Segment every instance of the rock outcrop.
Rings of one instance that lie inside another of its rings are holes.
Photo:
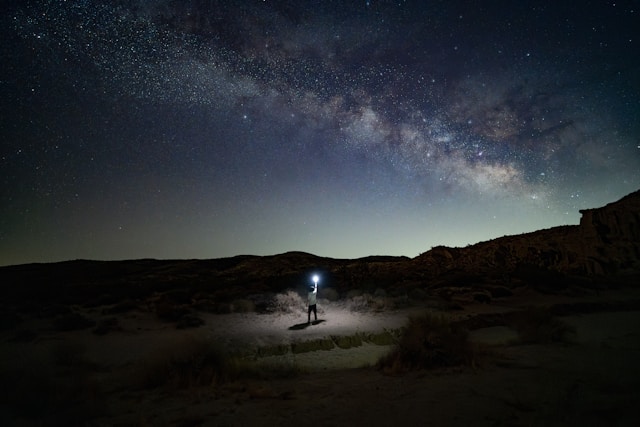
[[[562,226],[514,236],[507,236],[463,248],[436,247],[412,260],[413,267],[419,276],[435,282],[449,285],[456,282],[473,280],[511,285],[516,281],[556,282],[571,277],[577,280],[584,278],[595,280],[618,278],[640,275],[640,191],[636,191],[618,201],[600,208],[582,210],[581,224],[574,226]]]
[[[637,191],[614,203],[609,204],[601,208],[581,210],[580,233],[579,239],[583,244],[584,272],[592,274],[617,274],[638,271],[640,270],[640,191]]]

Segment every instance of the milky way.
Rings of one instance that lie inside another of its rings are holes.
[[[522,1],[515,5],[493,1],[474,6],[467,2],[210,1],[126,0],[118,1],[24,1],[2,12],[1,128],[0,264],[76,259],[173,258],[215,258],[245,253],[263,255],[299,250],[337,258],[382,254],[414,256],[436,245],[460,246],[497,237],[578,222],[580,209],[600,206],[640,188],[640,73],[638,5],[634,2],[560,2],[546,6]]]

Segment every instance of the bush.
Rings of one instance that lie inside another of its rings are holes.
[[[395,305],[393,299],[386,297],[375,297],[368,293],[367,293],[350,298],[347,302],[347,308],[351,311],[355,312],[380,311],[389,310],[395,308]]]
[[[468,365],[475,366],[476,362],[476,352],[474,346],[468,339],[468,334],[466,330],[452,324],[443,317],[428,313],[420,317],[411,317],[395,349],[388,355],[382,358],[378,363],[378,367],[387,373],[396,373],[411,370]]]
[[[364,312],[369,310],[372,301],[372,297],[368,294],[360,295],[351,297],[348,301],[348,309],[353,312]]]
[[[270,303],[268,311],[275,313],[293,313],[297,314],[301,312],[306,312],[307,306],[306,302],[299,294],[291,290],[289,290],[284,293],[277,294]]]

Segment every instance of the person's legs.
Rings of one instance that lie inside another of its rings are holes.
[[[310,304],[308,307],[308,322],[306,323],[310,323],[310,315],[312,311],[312,307]]]
[[[317,321],[317,309],[315,303],[313,306],[313,310],[315,321]]]

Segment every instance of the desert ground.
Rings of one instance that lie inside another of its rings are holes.
[[[222,426],[315,424],[325,426],[359,425],[508,426],[640,426],[640,291],[625,289],[546,295],[524,288],[505,298],[497,298],[488,303],[464,301],[451,305],[434,299],[361,307],[340,299],[319,301],[319,321],[308,325],[305,308],[293,296],[295,306],[264,314],[252,311],[221,314],[198,312],[199,324],[178,329],[174,323],[161,320],[152,308],[142,305],[114,315],[110,307],[73,307],[95,326],[84,328],[56,328],[48,316],[25,317],[16,327],[1,331],[3,392],[0,409],[1,426],[77,425],[98,426]],[[377,363],[401,344],[408,320],[426,314],[466,327],[472,352],[471,362],[419,368]],[[533,309],[550,314],[556,329],[561,325],[562,334],[554,334],[541,325],[527,338],[508,321],[509,314]]]

